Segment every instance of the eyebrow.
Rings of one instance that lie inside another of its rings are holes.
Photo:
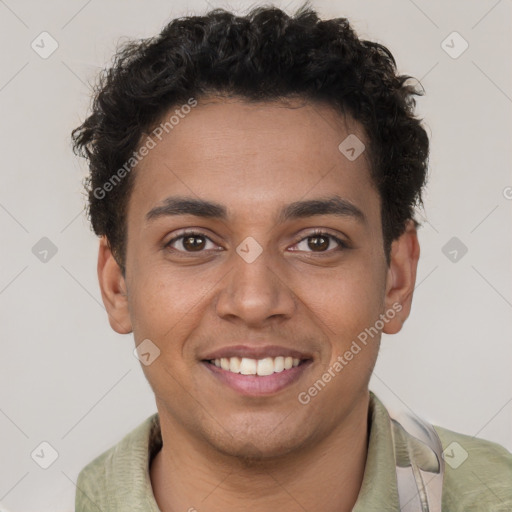
[[[287,205],[279,212],[278,222],[282,223],[286,221],[320,215],[332,215],[351,218],[361,223],[366,223],[367,219],[362,210],[346,199],[336,196],[309,200],[297,201]],[[228,217],[226,207],[219,203],[193,198],[171,196],[167,198],[159,205],[151,209],[146,215],[146,220],[151,221],[164,216],[191,215],[200,217],[217,219],[226,221]]]

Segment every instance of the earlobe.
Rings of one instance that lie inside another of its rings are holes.
[[[392,242],[390,258],[390,264],[388,270],[386,285],[385,307],[387,311],[394,310],[393,318],[388,321],[383,330],[386,334],[394,334],[400,331],[403,324],[409,315],[412,302],[412,298],[416,280],[416,274],[420,251],[416,227],[414,221],[410,220],[407,224],[405,231],[400,237]]]
[[[100,240],[97,269],[99,282],[103,301],[108,314],[110,324],[113,330],[121,334],[127,334],[132,332],[132,328],[129,313],[126,283],[121,269],[118,263],[114,257],[107,239],[104,235]]]

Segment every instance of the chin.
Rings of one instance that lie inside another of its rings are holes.
[[[293,435],[289,425],[285,422],[281,422],[281,428],[275,426],[258,429],[253,425],[250,429],[246,428],[232,429],[230,432],[231,436],[224,432],[217,432],[217,436],[209,439],[210,445],[219,452],[227,456],[239,458],[242,461],[257,463],[284,457],[300,450],[307,442],[308,435],[304,430],[303,426],[300,426],[300,431]]]
[[[293,446],[286,446],[278,442],[270,444],[267,442],[259,442],[256,440],[245,441],[241,439],[235,443],[231,442],[229,446],[216,446],[217,450],[228,456],[234,457],[246,463],[253,463],[264,462],[286,456],[299,447]],[[283,440],[289,443],[289,439]]]

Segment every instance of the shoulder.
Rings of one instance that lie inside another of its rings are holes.
[[[512,454],[503,447],[495,443],[435,426],[436,431],[441,441],[445,463],[445,474],[443,488],[443,510],[454,512],[490,511],[495,512],[512,510]]]
[[[107,510],[123,510],[119,507],[126,499],[139,498],[144,499],[144,494],[147,489],[146,475],[148,473],[152,438],[159,435],[158,415],[154,414],[126,435],[123,439],[88,463],[79,474],[76,486],[75,511],[84,512],[89,510],[94,506]]]

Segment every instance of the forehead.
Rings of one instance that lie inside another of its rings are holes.
[[[335,194],[356,204],[370,216],[378,211],[379,198],[371,180],[369,163],[366,150],[354,159],[354,149],[358,154],[367,142],[361,126],[350,118],[346,118],[327,105],[296,100],[286,102],[254,103],[239,99],[209,99],[201,101],[186,114],[174,117],[172,127],[163,133],[160,140],[154,138],[156,144],[135,168],[135,185],[130,200],[129,217],[134,210],[138,216],[146,213],[170,196],[185,196],[214,201],[227,206],[228,213],[255,215],[254,206],[258,207],[260,217],[292,202]],[[178,110],[179,105],[170,110],[163,118],[164,123]]]

